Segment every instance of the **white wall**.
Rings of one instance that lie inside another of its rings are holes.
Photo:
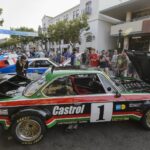
[[[50,20],[49,19],[49,24],[55,24],[56,22],[64,20],[66,16],[68,16],[68,20],[73,20],[73,12],[77,12],[79,9],[79,15],[80,13],[80,6],[78,5],[70,9],[55,17]]]
[[[92,42],[86,42],[86,34],[82,35],[82,42],[81,49],[85,49],[87,47],[92,47],[99,51],[105,49],[111,49],[115,47],[115,45],[114,41],[112,37],[110,37],[111,23],[109,23],[109,19],[106,21],[105,22],[103,17],[100,17],[99,11],[103,0],[91,0],[92,2],[92,13],[89,17],[89,21],[90,30],[87,32],[91,32],[92,34],[95,38]],[[85,7],[86,3],[90,0],[81,0],[80,3],[81,4],[80,7],[81,11],[85,9]],[[104,1],[103,3],[105,3]]]
[[[99,10],[101,10],[111,7],[115,5],[117,5],[124,2],[128,1],[130,0],[98,0],[100,1]]]
[[[48,28],[49,24],[49,20],[52,18],[49,17],[44,15],[44,17],[42,19],[42,28],[44,28],[44,27]]]
[[[80,48],[82,50],[83,50],[87,47],[92,47],[96,49],[96,50],[111,49],[115,47],[115,45],[114,41],[112,37],[110,37],[111,21],[109,23],[109,19],[104,21],[104,19],[100,17],[100,13],[99,15],[100,10],[107,8],[120,3],[123,2],[128,1],[126,0],[80,0],[80,5],[76,6],[73,8],[49,20],[49,24],[53,24],[55,23],[59,20],[63,20],[65,15],[68,14],[68,20],[72,20],[73,18],[73,11],[74,11],[78,9],[81,11],[78,13],[82,14],[85,10],[87,1],[88,2],[91,1],[92,3],[92,12],[90,16],[89,14],[89,20],[88,20],[90,28],[90,30],[88,32],[90,32],[95,39],[91,42],[86,42],[86,35],[85,37],[86,32],[82,32],[81,38],[82,44]],[[55,47],[57,47],[56,45]]]

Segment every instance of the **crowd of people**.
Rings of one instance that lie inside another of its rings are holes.
[[[71,53],[69,50],[64,50],[62,53],[60,50],[56,51],[55,50],[47,51],[38,51],[34,48],[29,51],[25,52],[15,51],[1,51],[1,55],[2,54],[7,52],[16,53],[20,56],[23,52],[27,58],[36,58],[40,57],[44,58],[45,57],[49,58],[55,62],[59,64],[63,63],[66,60],[70,58],[71,60],[71,66],[82,66],[86,68],[91,68],[103,70],[107,75],[112,76],[120,77],[122,76],[127,77],[125,76],[133,77],[136,75],[135,70],[126,53],[126,50],[124,50],[120,53],[116,50],[111,51],[111,52],[107,50],[97,51],[93,48],[86,49],[84,52],[82,52],[75,48],[74,48]],[[82,55],[76,55],[80,53]],[[18,62],[17,66],[19,64]]]
[[[134,77],[136,75],[135,70],[127,55],[127,51],[125,50],[124,50],[120,53],[119,54],[117,50],[115,50],[111,53],[107,50],[103,50],[100,52],[95,52],[97,51],[93,48],[91,48],[87,50],[82,54],[81,60],[81,64],[82,64],[89,67],[94,68],[100,69],[102,70],[108,75],[119,77]]]

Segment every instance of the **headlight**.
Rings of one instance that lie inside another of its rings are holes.
[[[8,109],[0,109],[0,115],[8,115]]]

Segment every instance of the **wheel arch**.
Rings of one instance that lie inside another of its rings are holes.
[[[13,120],[21,116],[32,115],[33,116],[37,116],[41,118],[43,120],[45,120],[51,117],[51,114],[49,110],[47,109],[32,108],[25,108],[21,110],[20,110],[14,114],[11,118],[11,120]]]
[[[149,109],[150,111],[150,104],[144,104],[142,105],[142,109],[141,109],[143,114],[145,114]]]

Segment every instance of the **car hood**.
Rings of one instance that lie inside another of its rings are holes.
[[[145,81],[145,82],[150,84],[150,68],[149,70],[150,64],[150,52],[128,52],[127,54],[129,58],[136,70],[138,74],[141,79],[141,80]]]

